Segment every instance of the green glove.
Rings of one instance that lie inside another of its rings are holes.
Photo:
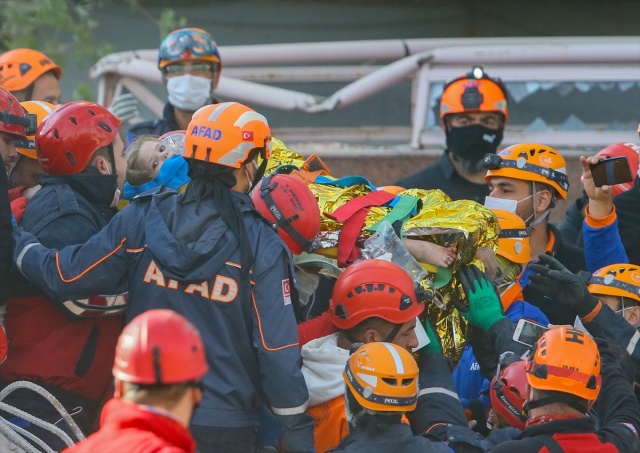
[[[485,276],[479,268],[474,265],[470,265],[462,268],[459,273],[462,286],[467,296],[468,308],[457,303],[456,305],[462,316],[471,324],[487,332],[494,323],[505,317],[502,312],[502,307],[499,297],[490,281]]]
[[[417,351],[419,353],[438,354],[442,354],[443,352],[441,341],[439,337],[435,332],[434,326],[429,318],[425,318],[424,326],[427,336],[430,340],[429,344]]]

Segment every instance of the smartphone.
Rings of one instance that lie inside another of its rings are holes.
[[[533,346],[549,327],[522,318],[518,322],[512,338],[515,341],[524,345]]]
[[[624,156],[619,156],[602,160],[595,164],[590,164],[591,171],[594,183],[596,187],[600,187],[604,185],[612,186],[613,185],[631,182],[633,179],[632,173],[627,158]]]

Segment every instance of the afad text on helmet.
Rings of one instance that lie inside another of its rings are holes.
[[[222,131],[219,129],[213,129],[209,127],[205,126],[201,126],[195,125],[190,133],[193,136],[197,136],[214,140],[220,140],[222,136]]]
[[[166,279],[163,274],[153,260],[151,260],[143,280],[146,283],[172,290],[182,291],[187,294],[192,294],[199,293],[203,298],[225,303],[233,302],[238,294],[238,284],[233,278],[217,274],[211,282],[207,281],[195,284],[185,284],[172,279]]]

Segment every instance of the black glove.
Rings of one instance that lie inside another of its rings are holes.
[[[530,264],[529,267],[534,273],[530,274],[530,282],[528,286],[545,296],[550,297],[553,301],[562,305],[571,310],[581,318],[589,314],[598,305],[598,299],[590,294],[585,283],[581,277],[572,273],[561,264],[560,262],[550,255],[544,254],[539,254],[539,264]]]

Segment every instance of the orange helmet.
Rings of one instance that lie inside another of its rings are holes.
[[[501,256],[515,263],[523,264],[531,261],[531,252],[529,240],[530,231],[528,230],[524,221],[516,214],[505,210],[493,209],[492,211],[497,217],[501,229],[499,234],[497,255]]]
[[[29,116],[25,115],[24,110],[17,99],[7,90],[0,88],[0,131],[12,135],[17,139],[24,139],[28,133],[33,133],[32,129],[34,128],[35,122],[33,115]]]
[[[320,228],[321,216],[317,201],[313,193],[305,183],[301,180],[285,174],[271,174],[258,182],[251,195],[255,208],[269,221],[275,223],[278,227],[278,233],[293,254],[299,255],[304,250],[308,250]]]
[[[97,150],[111,144],[118,133],[120,126],[120,120],[101,105],[84,101],[75,101],[63,105],[55,109],[51,114],[47,115],[39,126],[35,135],[36,153],[43,170],[47,173],[54,175],[81,173],[86,168],[94,154]]]
[[[349,391],[363,408],[374,411],[385,412],[406,412],[411,411],[416,408],[418,393],[418,367],[413,357],[407,350],[394,344],[381,342],[372,342],[362,346],[351,355],[346,365],[343,376]]]
[[[26,89],[30,86],[41,76],[49,71],[53,71],[57,79],[61,79],[62,71],[61,67],[55,64],[51,59],[41,52],[32,49],[20,48],[6,52],[0,56],[0,86],[12,92],[19,91]]]
[[[616,184],[612,186],[612,194],[615,196],[627,191],[632,188],[636,177],[639,164],[639,159],[640,147],[632,143],[615,143],[604,148],[595,155],[600,156],[604,156],[608,158],[615,157],[626,157],[633,174],[633,181],[626,183]],[[584,182],[582,176],[580,182]]]
[[[512,178],[520,180],[545,183],[553,187],[561,199],[566,199],[569,187],[569,182],[566,171],[566,163],[563,157],[554,149],[545,145],[533,143],[524,143],[513,145],[504,149],[497,154],[486,154],[484,160],[484,166],[488,171],[484,179],[488,182],[495,176]]]
[[[593,273],[588,282],[588,289],[590,293],[597,295],[605,295],[627,297],[640,302],[640,267],[633,264],[613,264],[602,268]]]
[[[596,399],[601,388],[600,361],[600,356],[598,348],[595,342],[587,333],[572,326],[564,325],[547,330],[536,343],[534,351],[526,358],[526,369],[528,382],[531,387],[539,390],[556,391],[574,395],[585,400],[592,401]]]
[[[471,71],[446,83],[443,89],[440,105],[440,117],[444,119],[445,115],[469,112],[500,112],[504,117],[505,123],[508,118],[507,99],[506,90],[500,79],[489,77],[483,70],[482,66],[474,66]]]
[[[27,114],[34,114],[36,118],[36,127],[40,125],[43,119],[56,108],[55,105],[42,101],[25,101],[20,104]],[[33,159],[37,159],[37,156],[35,146],[35,131],[29,135],[27,135],[26,139],[14,140],[16,151],[27,157]]]
[[[138,384],[151,385],[170,384],[198,380],[206,373],[208,368],[203,344],[197,329],[176,311],[165,309],[153,309],[145,312],[133,319],[124,329],[118,340],[113,371],[114,377],[122,381]]]
[[[343,330],[352,328],[364,320],[373,317],[378,317],[394,324],[403,324],[423,313],[424,305],[417,301],[414,283],[410,275],[400,266],[391,262],[375,259],[370,259],[357,262],[346,269],[338,278],[335,284],[330,302],[330,316],[333,323],[336,327]]]
[[[204,106],[194,113],[193,117],[187,128],[185,140],[185,158],[198,160],[239,169],[249,156],[250,152],[257,148],[261,150],[264,159],[269,159],[271,151],[271,134],[269,126],[265,117],[242,104],[235,102],[229,102]]]

